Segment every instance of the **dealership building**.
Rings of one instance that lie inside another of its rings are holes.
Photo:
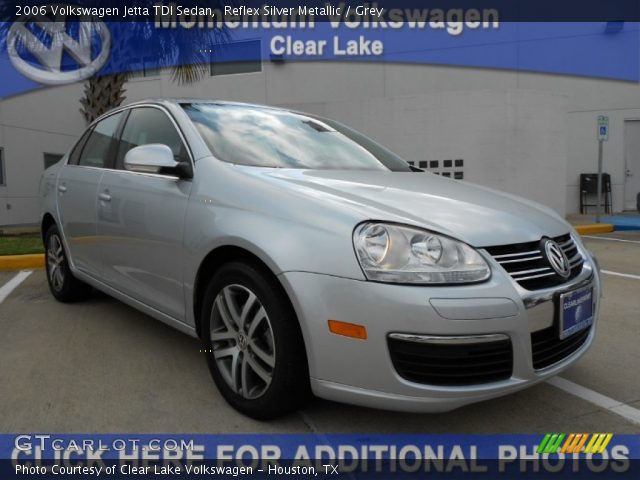
[[[580,212],[580,175],[597,171],[598,148],[597,121],[603,115],[609,118],[608,140],[604,144],[604,171],[610,174],[612,211],[636,210],[640,183],[640,83],[634,81],[470,67],[364,62],[298,62],[263,55],[267,60],[234,64],[212,64],[207,76],[193,85],[174,84],[169,71],[151,69],[143,70],[126,83],[125,103],[152,97],[190,97],[239,101],[284,107],[330,117],[365,133],[419,167],[438,174],[495,188],[540,202],[565,215]],[[38,185],[41,172],[69,149],[85,127],[79,101],[83,94],[83,83],[41,88],[0,100],[0,226],[35,224],[38,220]],[[231,43],[229,48],[266,50],[260,39]],[[593,35],[611,35],[603,23],[593,24]],[[594,196],[588,196],[585,203],[594,204]]]

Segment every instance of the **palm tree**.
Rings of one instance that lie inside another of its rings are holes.
[[[208,72],[209,56],[202,51],[225,42],[229,36],[228,31],[215,29],[207,30],[203,29],[159,31],[149,21],[121,24],[126,27],[124,35],[112,35],[111,58],[131,59],[134,54],[132,45],[145,44],[145,56],[152,57],[160,68],[167,67],[171,69],[172,80],[179,84],[190,84],[200,81]],[[98,74],[87,80],[84,86],[84,95],[81,99],[81,112],[88,124],[109,110],[120,105],[127,98],[124,96],[126,83],[131,76],[130,70],[118,73]],[[202,49],[193,48],[194,45],[201,45]]]
[[[170,67],[173,81],[179,84],[189,84],[196,83],[208,74],[209,57],[204,51],[215,45],[223,44],[229,37],[228,31],[216,29],[193,29],[188,31],[181,29],[166,31],[156,29],[150,20],[117,25],[126,27],[122,35],[112,35],[111,58],[130,59],[134,53],[133,45],[145,44],[145,56],[149,56],[157,61],[157,67]],[[80,110],[88,124],[109,110],[120,105],[125,99],[125,86],[132,73],[128,69],[123,72],[102,74],[95,75],[85,82],[83,98],[80,99],[81,106]],[[203,47],[200,49],[194,48],[195,44]]]

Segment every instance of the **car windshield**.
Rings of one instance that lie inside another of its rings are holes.
[[[181,105],[197,128],[214,155],[221,160],[236,164],[277,168],[353,170],[411,171],[406,161],[359,133],[337,122],[315,116],[262,107],[208,103],[191,103]]]

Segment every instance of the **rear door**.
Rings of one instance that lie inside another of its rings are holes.
[[[115,134],[123,113],[119,112],[103,119],[85,133],[73,150],[66,165],[61,168],[58,178],[57,191],[59,216],[67,246],[73,265],[82,272],[95,276],[100,274],[102,263],[101,255],[96,240],[96,228],[98,187],[105,168],[110,163],[110,159],[115,153]]]
[[[106,171],[102,177],[98,194],[98,239],[104,262],[103,280],[109,285],[123,293],[177,320],[184,320],[185,314],[183,288],[183,237],[184,219],[192,181],[181,180],[173,176],[137,173],[123,170],[124,155],[132,148],[147,144],[158,143],[170,146],[177,161],[191,161],[186,145],[175,122],[163,108],[148,106],[133,108],[130,112],[123,129],[117,151],[115,169]]]

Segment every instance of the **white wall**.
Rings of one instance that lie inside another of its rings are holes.
[[[191,96],[273,104],[331,116],[373,135],[358,119],[365,104],[373,99],[397,99],[422,97],[433,113],[437,111],[438,121],[424,119],[423,124],[429,127],[407,143],[394,141],[379,133],[373,136],[410,159],[418,158],[413,151],[426,148],[425,137],[429,140],[428,149],[437,148],[432,158],[461,158],[469,159],[469,180],[506,189],[534,199],[539,199],[563,214],[577,213],[579,209],[579,174],[595,172],[597,163],[596,119],[598,115],[609,114],[611,121],[611,136],[604,149],[605,171],[612,174],[614,211],[622,211],[624,195],[624,120],[640,117],[640,87],[638,83],[603,79],[469,68],[396,64],[327,63],[323,62],[276,65],[266,62],[263,73],[209,78],[194,87],[179,87],[164,78],[160,82],[138,81],[129,85],[129,99],[143,99],[151,91],[158,96]],[[486,104],[491,94],[510,95],[512,99]],[[474,126],[473,118],[482,119],[487,113],[490,121],[484,125]],[[414,128],[400,119],[395,128],[402,130]],[[499,159],[486,154],[493,149],[497,154],[512,156]],[[460,98],[474,108],[458,109]],[[331,107],[333,103],[346,103],[349,108]],[[502,128],[495,124],[501,114]],[[558,187],[559,175],[563,180],[563,187]],[[498,180],[508,173],[508,179]]]
[[[286,104],[291,107],[326,115],[344,122],[379,141],[408,160],[417,162],[424,160],[463,159],[465,180],[527,197],[547,205],[560,212],[565,212],[564,180],[566,175],[566,150],[567,126],[564,97],[543,93],[520,91],[461,91],[368,100],[357,100],[320,104]]]
[[[17,96],[0,101],[0,146],[4,150],[6,186],[0,186],[0,226],[33,223],[37,222],[39,209],[37,193],[40,175],[44,168],[44,153],[65,154],[84,127],[84,122],[79,111],[79,99],[82,85],[41,89],[31,93]]]
[[[346,123],[377,139],[409,160],[464,158],[465,179],[531,198],[550,206],[562,214],[578,212],[578,174],[595,170],[597,150],[595,123],[599,113],[611,116],[611,139],[605,146],[605,168],[613,177],[615,210],[622,210],[624,175],[624,119],[640,117],[640,87],[637,83],[484,69],[394,64],[336,63],[286,63],[281,65],[265,62],[261,73],[209,77],[194,85],[182,86],[174,84],[166,73],[159,78],[130,80],[126,87],[127,102],[152,97],[188,97],[213,98],[278,105],[329,116]],[[84,128],[78,101],[82,93],[82,84],[44,89],[0,101],[0,146],[5,148],[7,187],[0,187],[0,225],[35,222],[37,218],[37,182],[43,167],[43,152],[64,153]]]
[[[568,128],[566,95],[556,93],[516,88],[516,73],[460,68],[396,65],[317,62],[311,63],[264,64],[264,73],[258,73],[209,78],[190,88],[178,86],[163,78],[159,81],[135,80],[127,86],[127,98],[131,101],[152,96],[191,96],[271,104],[328,116],[351,126],[379,141],[408,160],[418,162],[422,160],[465,159],[465,180],[524,196],[549,206],[562,214],[566,212],[565,188]]]

